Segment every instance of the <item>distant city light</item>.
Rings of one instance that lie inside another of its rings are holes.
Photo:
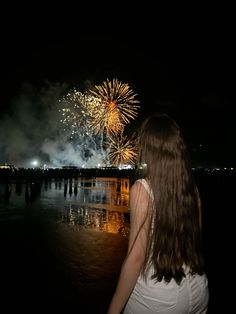
[[[119,165],[118,169],[119,167],[119,170],[128,169],[134,169],[134,166],[130,164],[123,164]]]
[[[39,165],[39,161],[38,160],[34,160],[30,163],[35,167],[37,167]]]
[[[142,163],[139,167],[139,169],[143,169],[147,168],[147,164],[146,163]]]

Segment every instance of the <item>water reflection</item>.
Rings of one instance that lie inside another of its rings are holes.
[[[30,207],[34,205],[34,208],[43,208],[43,213],[55,219],[59,223],[75,225],[78,229],[85,228],[89,228],[104,232],[121,234],[127,237],[129,223],[128,202],[130,183],[129,178],[110,178],[98,177],[93,178],[77,177],[79,178],[49,179],[42,181],[20,181],[0,183],[0,204],[8,205],[18,207],[24,204]],[[0,206],[0,209],[4,207]]]
[[[110,210],[102,208],[102,203],[100,208],[97,209],[85,206],[79,206],[75,205],[65,206],[62,212],[61,221],[62,223],[66,223],[77,226],[80,228],[87,228],[94,229],[100,231],[124,235],[122,236],[127,236],[129,231],[129,217],[128,213],[115,211]]]
[[[65,204],[61,211],[61,222],[78,226],[80,228],[90,228],[105,232],[116,233],[122,234],[124,236],[128,235],[129,218],[128,209],[128,200],[130,184],[129,179],[107,178],[80,178],[80,180],[73,180],[64,181],[64,196],[67,201],[70,201],[73,191],[76,198],[68,204]]]
[[[125,178],[126,179],[110,178],[81,178],[78,180],[72,180],[64,179],[64,198],[71,197],[74,190],[74,195],[79,197],[77,198],[83,203],[104,203],[112,205],[123,206],[128,206],[128,200],[129,190],[130,186],[129,179]]]

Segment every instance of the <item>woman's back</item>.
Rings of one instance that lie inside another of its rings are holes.
[[[203,313],[207,313],[207,309],[209,297],[208,285],[208,281],[205,274],[201,275],[197,274],[192,275],[189,271],[189,267],[184,267],[183,265],[185,276],[179,285],[173,277],[168,283],[163,278],[160,282],[152,278],[155,272],[152,266],[150,267],[145,279],[141,273],[138,278],[137,282],[124,310],[124,314],[132,314],[130,313],[141,314],[164,313],[172,314]],[[137,180],[147,192],[150,196],[150,198],[153,198],[153,194],[148,183],[144,178]]]
[[[142,169],[142,179],[135,181],[130,190],[130,225],[129,242],[127,255],[123,264],[117,287],[108,311],[109,314],[119,313],[125,305],[124,314],[152,314],[156,313],[169,314],[206,313],[209,300],[208,281],[204,272],[204,261],[201,246],[201,201],[195,181],[187,148],[180,129],[176,122],[165,114],[153,114],[142,123],[138,138],[139,157],[137,163],[137,169]]]

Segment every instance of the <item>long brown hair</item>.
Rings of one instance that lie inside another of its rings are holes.
[[[139,134],[139,164],[146,165],[146,178],[149,184],[153,194],[153,200],[149,209],[150,225],[148,242],[145,261],[143,267],[142,274],[146,277],[149,267],[153,266],[154,270],[153,279],[160,281],[163,279],[168,282],[173,278],[179,283],[185,275],[183,267],[185,265],[193,273],[203,274],[203,259],[201,251],[201,209],[200,198],[194,177],[188,151],[180,128],[172,118],[165,114],[158,113],[146,118],[141,127]]]

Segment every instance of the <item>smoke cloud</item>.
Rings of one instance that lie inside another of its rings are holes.
[[[42,167],[45,163],[50,167],[59,167],[69,165],[88,168],[95,167],[99,164],[103,165],[103,157],[100,151],[97,151],[87,143],[86,149],[87,153],[84,155],[84,143],[76,143],[68,141],[69,135],[65,133],[63,126],[60,121],[61,115],[59,111],[61,105],[59,101],[68,91],[68,86],[64,83],[55,83],[45,82],[43,87],[35,87],[28,83],[24,84],[18,97],[12,100],[7,114],[0,118],[0,162],[6,162],[14,165],[18,167],[32,167],[32,161],[37,159]]]

